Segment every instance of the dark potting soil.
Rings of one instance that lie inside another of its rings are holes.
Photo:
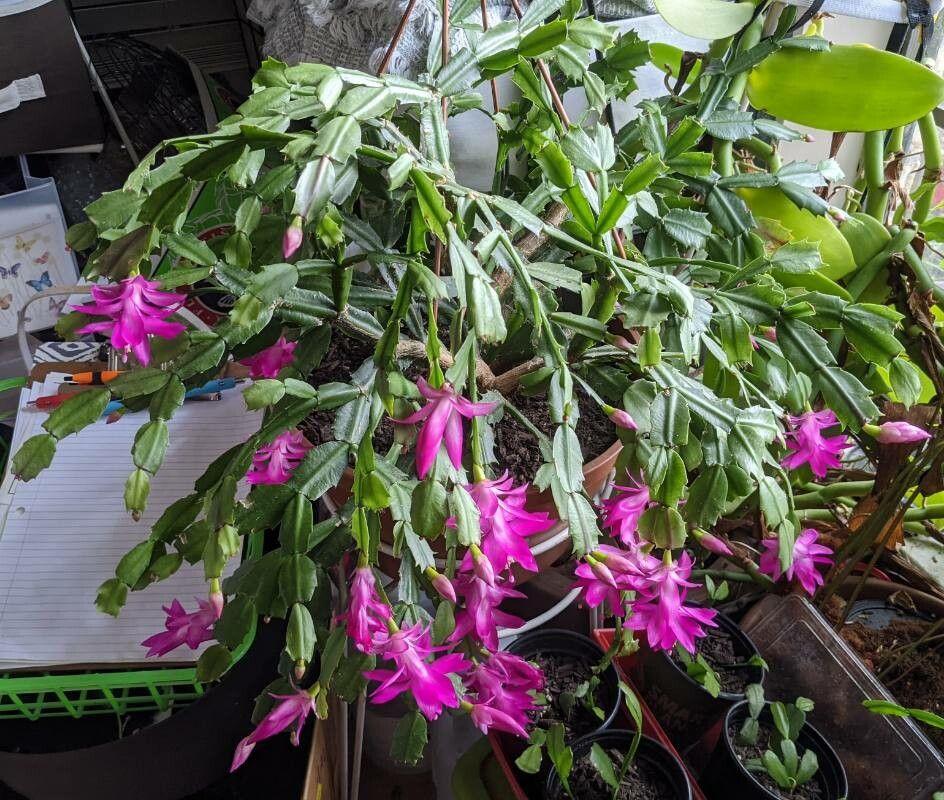
[[[828,797],[827,791],[815,774],[808,782],[798,787],[792,792],[781,789],[777,784],[764,770],[760,771],[751,771],[751,775],[775,796],[779,797],[783,800],[823,800]],[[740,731],[741,724],[729,726],[728,733],[735,752],[742,763],[752,759],[760,760],[766,750],[773,749],[769,744],[772,732],[761,723],[758,738],[756,745],[742,745],[737,742],[737,737]],[[802,758],[805,749],[797,745],[798,755]]]
[[[574,655],[539,653],[529,659],[537,664],[544,676],[547,705],[542,708],[536,721],[542,727],[548,728],[555,722],[563,723],[569,739],[573,740],[597,729],[604,720],[599,717],[583,703],[587,698],[580,699],[575,697],[581,685],[588,682],[594,677],[593,664]],[[600,688],[598,687],[594,695],[595,702],[599,703]],[[604,713],[610,709],[604,709]]]
[[[544,461],[537,438],[513,416],[506,412],[501,420],[495,427],[495,454],[499,464],[508,469],[516,483],[531,483]],[[576,393],[581,413],[576,426],[576,434],[581,446],[585,464],[605,452],[616,440],[615,427],[592,399],[579,389]],[[556,427],[549,417],[546,397],[516,394],[509,399],[536,428],[552,438]]]
[[[944,716],[944,648],[940,640],[928,646],[919,646],[910,652],[880,679],[901,705],[910,708],[919,708]],[[876,630],[858,622],[847,624],[841,628],[840,635],[856,652],[868,668],[877,675],[896,654],[922,637],[933,623],[919,620],[894,620],[886,628]],[[917,724],[940,751],[944,754],[944,730]],[[827,617],[838,620],[841,606],[827,608]]]
[[[725,630],[719,629],[707,629],[707,635],[696,641],[697,652],[702,655],[715,672],[720,683],[722,692],[742,695],[750,681],[751,669],[742,665],[751,657],[752,653],[744,651],[740,644]],[[672,660],[685,672],[685,665],[674,649],[671,653]]]
[[[308,382],[315,387],[332,382],[350,383],[352,374],[373,354],[375,345],[335,333],[319,366],[309,374]],[[334,424],[337,410],[315,411],[298,425],[310,443],[316,446],[335,439]],[[394,427],[387,417],[383,417],[374,434],[374,442],[375,450],[385,454],[393,443]]]
[[[637,760],[627,770],[616,795],[617,800],[675,800],[677,796],[672,787],[659,770],[645,761]],[[573,766],[569,781],[574,797],[584,800],[612,800],[613,791],[593,765],[588,751],[585,755],[576,760]],[[624,754],[612,747],[606,750],[615,770],[619,774]],[[562,799],[566,797],[566,793],[562,791],[556,796]]]

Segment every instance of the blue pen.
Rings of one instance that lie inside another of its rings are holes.
[[[234,388],[237,384],[237,380],[233,378],[226,378],[222,379],[212,380],[202,386],[190,390],[185,393],[185,399],[191,399],[205,395],[218,393],[225,390]],[[103,412],[102,416],[107,416],[124,408],[123,404],[120,401],[114,400],[107,404]]]

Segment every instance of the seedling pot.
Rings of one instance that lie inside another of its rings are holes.
[[[654,739],[642,736],[636,755],[636,763],[645,764],[647,769],[658,773],[672,789],[671,800],[691,800],[692,794],[691,787],[685,770],[680,762],[662,745]],[[608,730],[583,737],[573,744],[574,762],[578,762],[591,748],[595,742],[605,749],[614,748],[625,754],[629,749],[635,736],[632,730]],[[559,775],[552,769],[548,775],[544,794],[545,800],[563,800],[568,797],[562,786]],[[580,787],[570,784],[575,798],[582,798]]]
[[[748,702],[742,701],[731,707],[725,716],[721,734],[711,759],[700,779],[700,783],[709,800],[780,800],[781,796],[770,791],[743,765],[734,749],[730,729],[739,730],[748,716]],[[819,766],[817,775],[825,792],[823,800],[845,800],[848,795],[848,786],[845,772],[838,756],[826,739],[811,724],[806,723],[797,737],[798,750],[810,749],[816,754]],[[768,704],[761,713],[760,724],[771,729],[775,726]]]
[[[699,683],[687,674],[683,665],[678,664],[669,653],[644,649],[641,653],[642,692],[646,702],[658,718],[661,725],[678,749],[684,750],[696,742],[723,717],[732,706],[745,698],[743,694],[722,692],[715,698]],[[751,640],[732,619],[720,613],[716,617],[717,627],[731,637],[739,661],[746,662],[759,652]],[[763,683],[764,671],[759,667],[743,667],[748,683]]]

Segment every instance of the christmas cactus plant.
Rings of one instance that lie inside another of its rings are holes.
[[[128,513],[139,517],[168,445],[168,423],[189,390],[236,361],[251,377],[244,401],[266,413],[258,434],[212,461],[190,495],[171,505],[102,585],[96,602],[104,612],[118,615],[129,590],[154,590],[185,561],[204,565],[209,597],[191,612],[169,597],[167,629],[144,642],[152,655],[216,639],[198,660],[201,679],[221,678],[257,615],[288,619],[281,675],[260,702],[256,730],[239,745],[234,768],[265,738],[328,712],[327,693],[409,704],[396,756],[415,760],[426,738],[426,723],[450,708],[467,713],[478,727],[525,735],[540,710],[541,671],[499,649],[499,630],[523,622],[500,609],[525,573],[539,569],[528,538],[564,523],[585,601],[622,619],[622,645],[640,634],[654,649],[693,648],[715,613],[690,602],[698,562],[720,553],[763,587],[794,580],[813,592],[830,553],[808,521],[825,520],[826,500],[872,493],[868,475],[839,492],[812,480],[840,481],[853,446],[865,463],[890,442],[911,442],[898,463],[926,464],[940,449],[920,442],[931,417],[907,417],[942,356],[928,304],[941,292],[914,243],[935,236],[928,199],[939,176],[930,145],[924,191],[913,205],[866,168],[868,221],[850,213],[861,193],[850,190],[844,210],[832,198],[842,178],[835,161],[780,163],[779,143],[804,139],[788,120],[843,130],[883,131],[926,116],[944,94],[944,83],[927,68],[875,50],[847,51],[794,28],[791,10],[764,32],[765,4],[687,2],[726,9],[707,55],[674,53],[577,14],[579,2],[537,0],[514,21],[483,27],[478,2],[457,2],[446,16],[467,44],[449,51],[449,27],[431,44],[426,73],[413,80],[315,64],[263,63],[250,98],[213,132],[167,142],[143,161],[121,189],[94,202],[69,237],[75,250],[90,250],[85,275],[100,283],[62,328],[103,333],[128,359],[128,373],[63,404],[13,458],[14,474],[28,481],[53,460],[57,441],[95,423],[112,395],[146,416],[135,442],[125,496]],[[498,152],[491,191],[470,190],[455,178],[447,121],[481,113],[493,120]],[[206,243],[182,228],[192,196],[207,180],[225,184],[242,196],[225,236]],[[594,422],[622,444],[613,494],[601,502],[586,489],[580,425]],[[632,95],[634,69],[652,62],[666,69],[669,91],[617,132],[607,124],[607,105]],[[210,330],[186,330],[171,318],[186,297],[210,288],[233,295],[232,310]],[[514,426],[535,442],[543,464],[524,470],[501,445],[502,426]],[[268,553],[228,570],[247,534],[277,530]],[[484,108],[479,84],[508,75],[517,92]],[[589,109],[572,121],[560,99],[572,87],[584,91]],[[855,86],[816,81],[852,64],[863,76]],[[382,555],[399,559],[395,596],[378,570]],[[791,105],[791,87],[804,76],[815,99]],[[153,275],[152,257],[166,250],[172,268]],[[906,85],[865,76],[911,75]],[[329,514],[315,513],[315,502],[328,495]]]

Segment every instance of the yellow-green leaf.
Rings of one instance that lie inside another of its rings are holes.
[[[898,127],[919,119],[944,101],[944,80],[933,71],[910,59],[862,44],[852,45],[834,45],[829,51],[812,51],[794,48],[781,49],[766,58],[750,73],[748,85],[749,98],[754,107],[786,120],[829,131],[874,131]],[[680,0],[662,0],[675,6]]]
[[[734,35],[751,20],[754,10],[754,4],[750,2],[731,3],[726,0],[655,0],[656,9],[669,25],[683,33],[701,39],[719,39]]]

